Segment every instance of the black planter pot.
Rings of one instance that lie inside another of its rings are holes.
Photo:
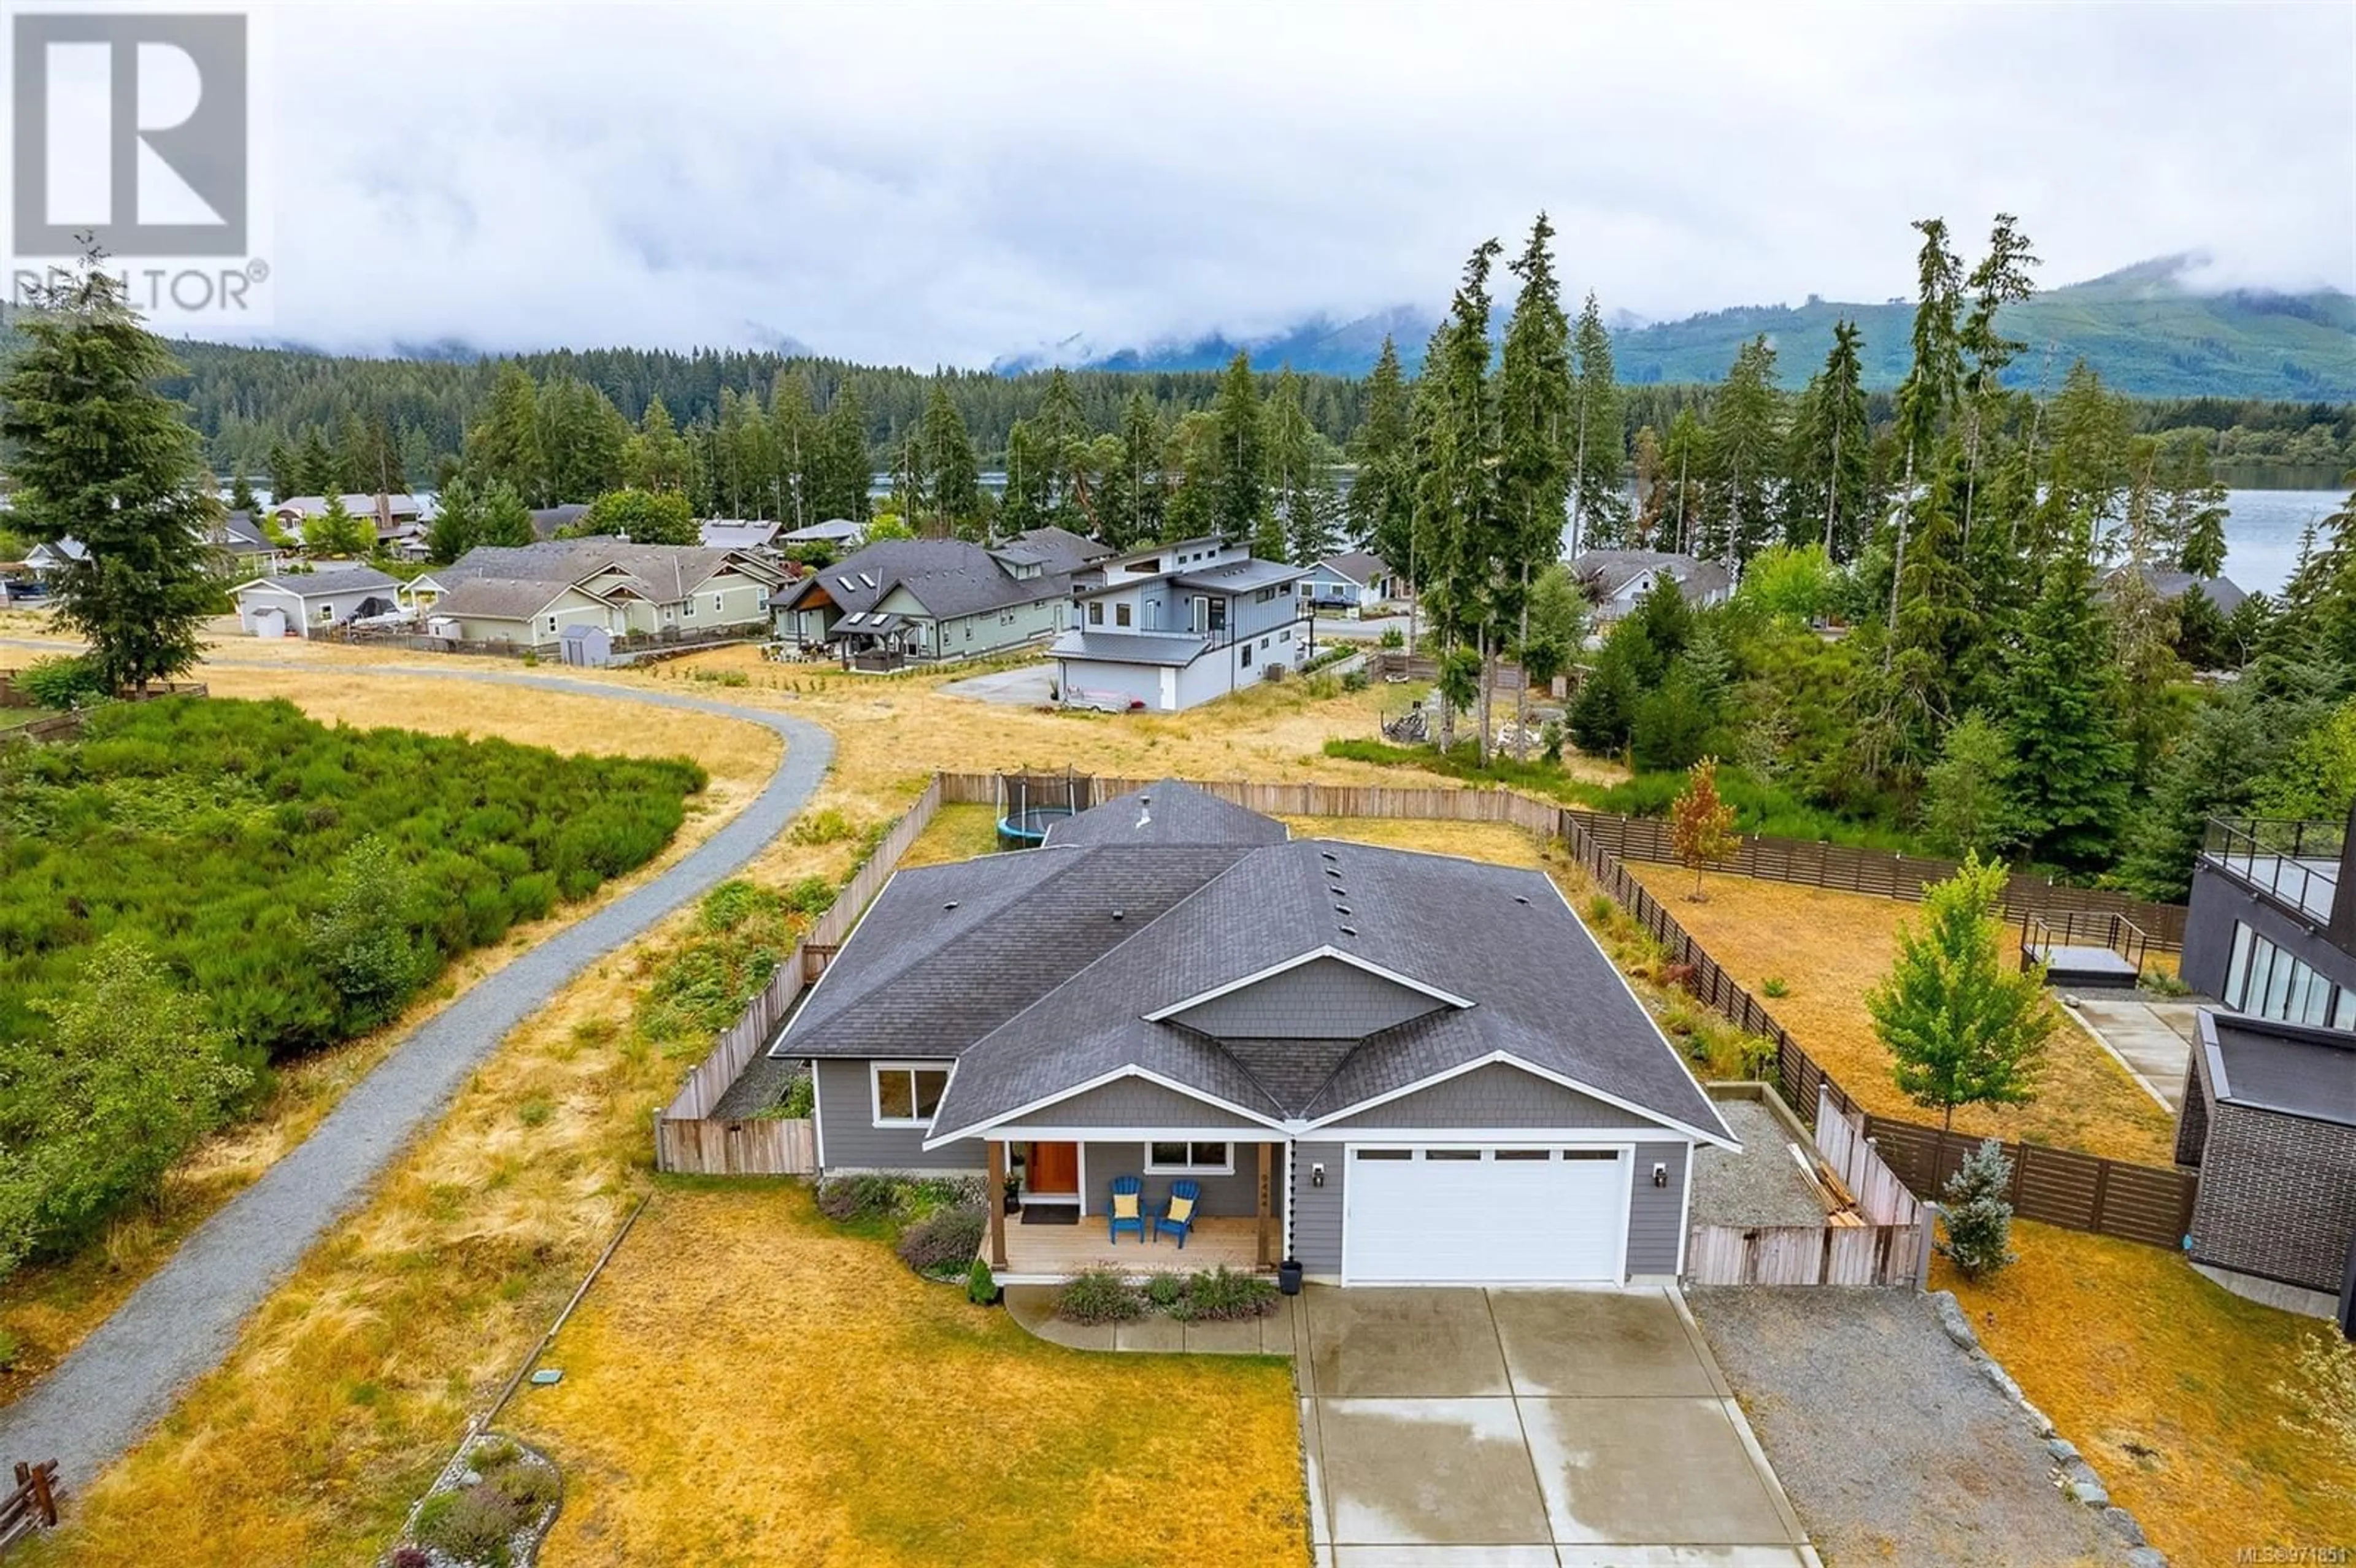
[[[1012,1215],[1019,1213],[1022,1208],[1019,1193],[1010,1192],[1003,1197],[1003,1212]]]
[[[1300,1294],[1302,1285],[1303,1265],[1299,1259],[1286,1259],[1281,1262],[1279,1268],[1279,1283],[1280,1293],[1286,1296],[1296,1296]]]

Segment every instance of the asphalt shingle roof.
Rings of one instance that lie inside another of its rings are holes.
[[[1047,832],[1046,844],[1057,847],[1076,845],[1204,844],[1255,847],[1285,842],[1290,835],[1281,822],[1227,802],[1173,778],[1166,778],[1141,789],[1110,798],[1091,809],[1057,821]]]
[[[891,539],[873,543],[772,594],[771,604],[787,610],[820,592],[846,613],[871,610],[896,588],[904,587],[937,620],[1068,596],[1068,580],[1059,572],[1016,580],[982,548],[965,541],[943,539]]]
[[[478,577],[461,580],[433,603],[432,613],[437,616],[469,617],[501,620],[529,619],[573,587],[565,580],[510,579]]]
[[[1365,551],[1350,551],[1328,557],[1317,563],[1320,570],[1329,574],[1344,578],[1364,587],[1390,573],[1390,568],[1380,557]]]
[[[255,580],[277,589],[304,597],[317,597],[350,592],[398,589],[398,580],[369,567],[355,567],[305,573],[273,574]]]
[[[905,1051],[912,1039],[960,1060],[934,1126],[943,1140],[1111,1072],[1141,1068],[1262,1116],[1316,1118],[1501,1052],[1715,1136],[1731,1136],[1665,1037],[1542,873],[1389,848],[1329,841],[1140,845],[1124,839],[1140,806],[1135,794],[1068,819],[1046,848],[901,874],[885,890],[772,1053],[784,1056],[882,1056]],[[1433,1012],[1355,1041],[1219,1040],[1149,1016],[1268,970],[1331,951],[1472,1004],[1436,1002]],[[1177,802],[1192,792],[1165,783],[1138,793]],[[1241,835],[1233,821],[1203,830]],[[1176,811],[1216,815],[1194,801]]]
[[[547,539],[521,547],[478,546],[434,575],[446,585],[469,578],[576,583],[614,567],[628,574],[635,587],[657,603],[677,603],[726,566],[738,552],[720,548],[641,544],[598,537]]]

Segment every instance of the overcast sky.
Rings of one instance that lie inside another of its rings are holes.
[[[1492,233],[1512,245],[1540,207],[1553,214],[1568,287],[1656,319],[1730,304],[1910,293],[1913,217],[1944,213],[1973,249],[1996,209],[2018,212],[2054,286],[2162,253],[2206,251],[2216,283],[2356,286],[2356,5],[289,5],[272,12],[268,95],[275,134],[276,336],[354,350],[453,337],[481,347],[799,344],[858,360],[974,366],[1072,336],[1105,348],[1219,329],[1248,336],[1315,314],[1443,304],[1464,253]]]

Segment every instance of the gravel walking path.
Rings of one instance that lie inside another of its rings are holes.
[[[2018,1405],[1995,1387],[1942,1328],[1929,1296],[1898,1289],[1688,1287],[1686,1299],[1802,1520],[1827,1562],[1976,1565],[2120,1563],[2127,1547],[2104,1527],[2097,1511],[2066,1499],[2054,1481],[2055,1461]]]
[[[1709,1147],[1696,1147],[1690,1219],[1697,1224],[1758,1226],[1822,1226],[1827,1218],[1826,1209],[1789,1153],[1790,1146],[1797,1141],[1774,1114],[1756,1101],[1720,1100],[1716,1106],[1744,1148],[1740,1155]]]
[[[415,1133],[436,1119],[472,1071],[509,1032],[598,958],[625,944],[736,870],[769,845],[807,804],[833,757],[832,736],[808,720],[713,700],[558,677],[403,667],[339,667],[337,673],[518,684],[605,699],[686,709],[761,724],[785,738],[785,757],[761,793],[729,822],[651,880],[571,924],[482,980],[422,1025],[347,1095],[309,1137],[194,1232],[177,1252],[24,1397],[0,1413],[0,1458],[58,1459],[62,1484],[84,1488],[172,1406],[186,1385],[218,1364],[232,1347],[243,1320],[338,1219],[356,1207]]]

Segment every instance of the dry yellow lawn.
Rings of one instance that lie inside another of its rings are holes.
[[[1713,873],[1706,877],[1707,901],[1688,901],[1693,875],[1675,867],[1630,863],[1630,868],[1688,933],[1768,1009],[1851,1095],[1878,1114],[1918,1121],[1937,1120],[1894,1087],[1888,1051],[1875,1034],[1861,998],[1868,988],[1886,975],[1895,956],[1898,928],[1919,909],[1902,901]],[[2172,1119],[2099,1044],[2066,1016],[2049,1046],[2039,1099],[2020,1107],[1959,1109],[1954,1124],[1959,1132],[2044,1143],[2121,1159],[2166,1166],[2173,1164]],[[1791,989],[1783,998],[1764,997],[1762,982],[1780,977]]]
[[[546,1358],[565,1374],[557,1387],[519,1392],[501,1424],[553,1455],[566,1473],[567,1501],[542,1561],[552,1566],[619,1563],[927,1565],[951,1563],[1064,1565],[1306,1562],[1307,1527],[1292,1382],[1280,1360],[1076,1353],[1033,1339],[1001,1310],[970,1307],[959,1289],[918,1280],[882,1243],[841,1235],[818,1217],[799,1183],[666,1184]]]
[[[2287,1372],[2299,1335],[2326,1331],[2328,1325],[2247,1302],[2210,1283],[2171,1252],[2026,1222],[2013,1229],[2020,1261],[1980,1285],[1962,1282],[1941,1262],[1936,1285],[1954,1290],[1987,1347],[2094,1465],[2121,1505],[2134,1512],[2155,1543],[2179,1563],[2233,1563],[2244,1549],[2356,1544],[2356,1501],[2330,1496],[2328,1488],[2356,1486],[2356,1478],[2321,1445],[2281,1425],[2291,1406],[2273,1387]]]
[[[996,809],[986,805],[949,805],[941,806],[899,862],[902,868],[911,869],[962,860],[998,851]]]

